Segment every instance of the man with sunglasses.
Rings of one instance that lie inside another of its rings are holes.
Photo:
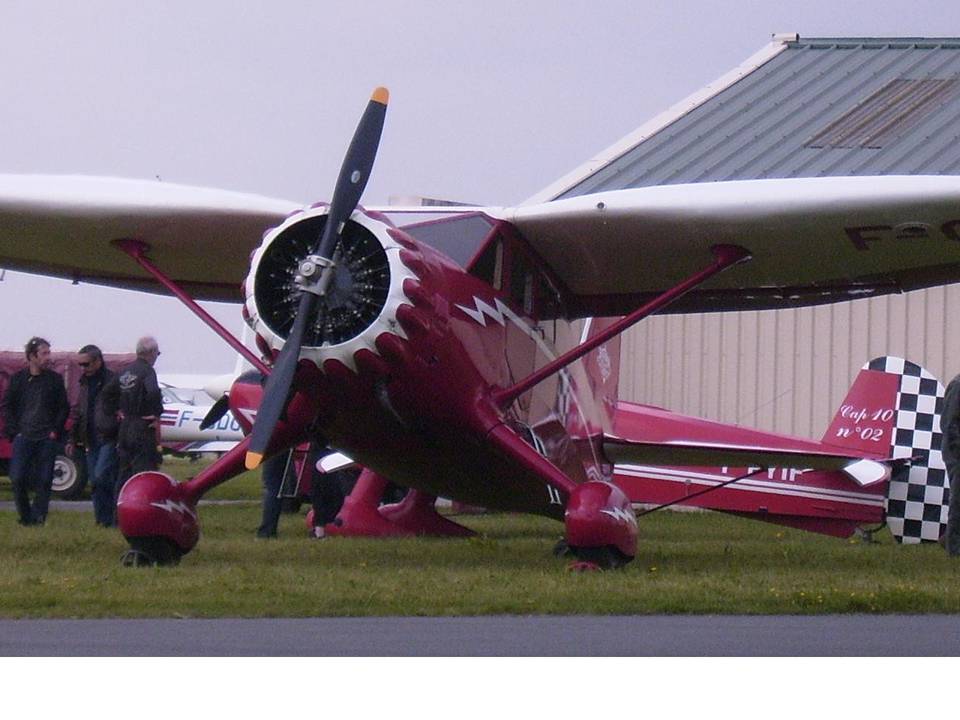
[[[25,347],[27,367],[13,375],[9,388],[3,400],[5,431],[14,443],[9,472],[20,524],[27,526],[44,524],[48,510],[55,464],[69,411],[69,407],[63,377],[49,368],[51,357],[49,341],[39,337],[32,337]],[[31,505],[28,491],[35,488],[35,496]]]
[[[96,345],[87,344],[78,351],[77,362],[82,371],[79,383],[77,402],[72,411],[72,422],[68,450],[80,450],[84,456],[88,480],[91,485],[91,493],[96,524],[105,527],[115,526],[115,506],[113,497],[117,463],[116,456],[117,425],[115,417],[103,417],[97,413],[98,399],[102,390],[114,375],[104,364],[102,352]]]

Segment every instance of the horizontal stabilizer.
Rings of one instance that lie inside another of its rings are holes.
[[[656,442],[639,442],[607,437],[603,444],[605,455],[614,464],[681,466],[718,466],[809,469],[816,470],[843,470],[860,485],[866,485],[885,479],[889,474],[889,469],[883,463],[855,456],[826,451],[797,450],[751,445],[713,444],[678,441]]]

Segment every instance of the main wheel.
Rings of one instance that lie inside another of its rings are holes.
[[[571,554],[583,563],[597,566],[602,569],[614,569],[622,567],[631,561],[634,558],[624,555],[616,546],[611,546],[591,547],[568,547]]]
[[[84,479],[77,464],[70,458],[59,454],[55,459],[52,487],[52,494],[61,499],[72,500],[80,497],[84,484]]]

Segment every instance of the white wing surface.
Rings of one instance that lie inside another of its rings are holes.
[[[851,299],[960,281],[960,176],[909,177],[887,176],[740,181],[651,187],[611,192],[509,209],[483,210],[489,215],[511,223],[554,272],[566,295],[570,316],[622,314],[709,264],[714,244],[735,244],[748,249],[754,259],[724,272],[670,306],[668,312],[787,307]],[[157,292],[163,290],[111,242],[129,238],[147,243],[150,258],[199,299],[240,300],[239,284],[263,232],[300,207],[298,203],[251,195],[155,182],[103,178],[0,175],[0,267]]]
[[[137,239],[149,245],[148,257],[199,299],[241,301],[239,285],[248,267],[249,253],[259,244],[262,234],[300,206],[296,203],[259,196],[157,182],[74,176],[0,175],[0,267],[161,293],[162,288],[128,256],[111,244],[116,239]]]
[[[960,176],[885,176],[756,180],[661,186],[606,192],[492,213],[515,226],[566,287],[574,315],[621,314],[635,308],[638,302],[679,282],[709,264],[712,244],[734,244],[748,249],[754,259],[726,271],[669,307],[668,312],[791,307],[897,292],[960,280]]]

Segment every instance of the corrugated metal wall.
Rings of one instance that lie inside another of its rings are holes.
[[[809,438],[820,438],[859,370],[870,359],[886,354],[905,357],[924,366],[946,384],[960,369],[960,283],[906,294],[793,310],[650,317],[625,334],[622,347],[620,395],[623,399],[656,405],[687,414]]]
[[[957,174],[960,170],[957,118],[960,111],[960,39],[827,39],[788,42],[785,50],[617,157],[600,169],[593,171],[554,197],[572,197],[600,191],[665,184],[794,177]]]

